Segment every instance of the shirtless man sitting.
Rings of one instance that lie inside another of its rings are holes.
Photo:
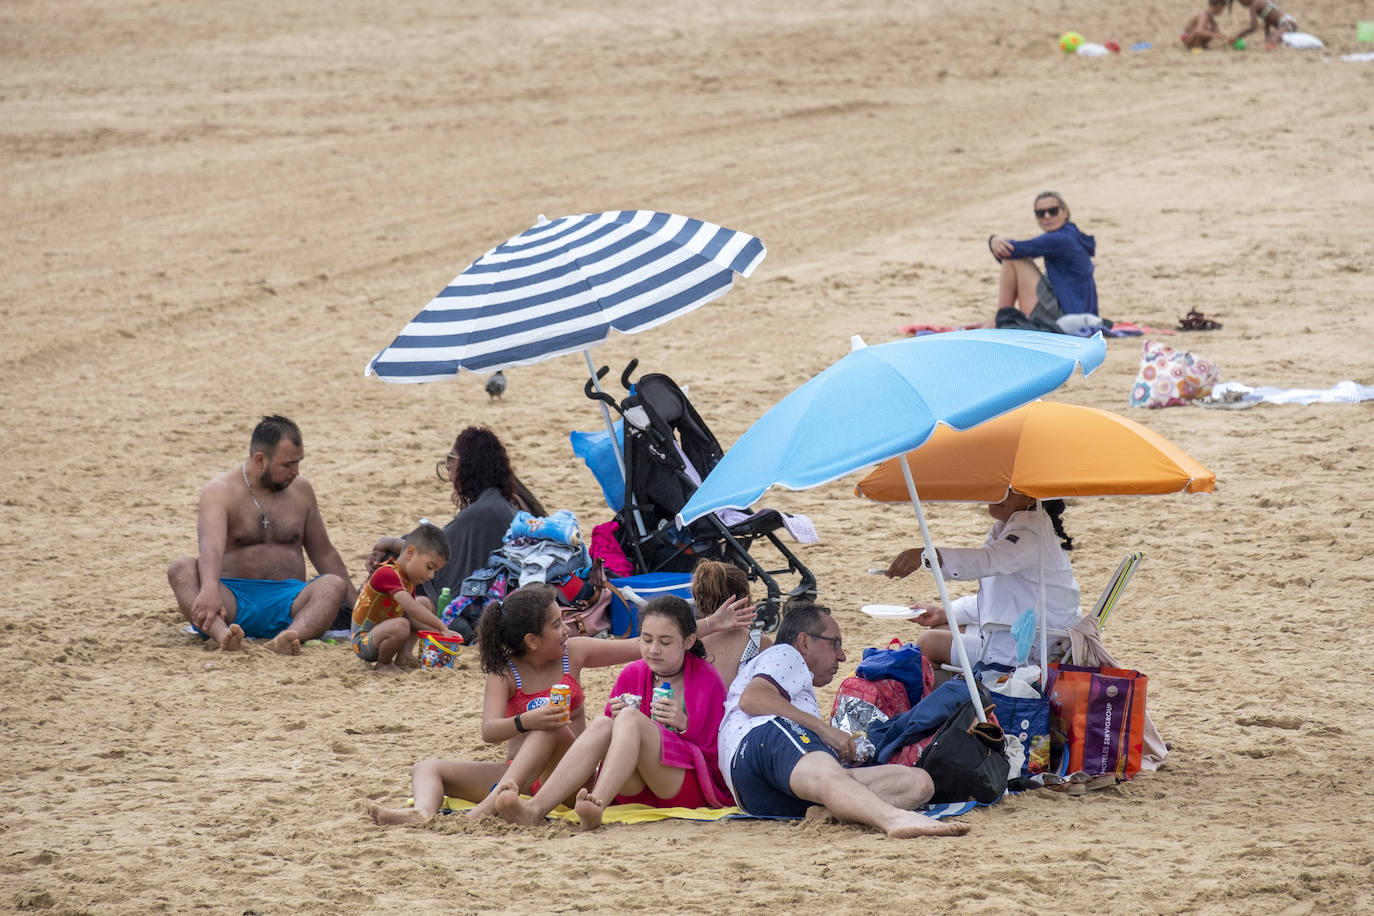
[[[320,636],[333,621],[341,605],[353,603],[357,596],[341,557],[328,537],[312,486],[298,471],[304,454],[299,427],[289,419],[277,415],[264,417],[251,435],[249,459],[212,479],[203,489],[199,505],[197,531],[199,556],[180,556],[170,564],[167,576],[183,616],[227,651],[240,648],[245,636],[268,640],[267,646],[280,654],[298,655],[302,641]],[[321,575],[306,583],[304,555]]]

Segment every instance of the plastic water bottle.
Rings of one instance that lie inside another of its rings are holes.
[[[435,610],[437,615],[441,617],[451,601],[451,591],[449,587],[444,587],[439,594]]]

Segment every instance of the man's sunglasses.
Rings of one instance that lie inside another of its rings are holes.
[[[1034,214],[1037,219],[1056,217],[1060,212],[1060,206],[1054,206],[1044,209],[1034,208]]]

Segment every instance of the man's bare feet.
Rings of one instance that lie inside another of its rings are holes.
[[[301,642],[297,633],[291,628],[283,631],[265,644],[268,649],[279,654],[292,656],[301,654]]]
[[[535,826],[537,820],[531,808],[531,804],[521,797],[519,786],[513,779],[503,779],[493,791],[495,813],[508,822],[523,826]]]
[[[226,633],[223,639],[220,643],[221,650],[226,651],[235,651],[241,649],[244,637],[244,632],[237,623],[229,625]]]
[[[590,794],[586,788],[582,788],[577,793],[575,805],[575,810],[578,816],[581,830],[585,832],[598,829],[602,824],[605,805]]]
[[[900,838],[908,838],[924,836],[961,836],[968,833],[971,828],[968,824],[956,821],[940,821],[915,812],[903,812],[903,816],[894,820],[885,831],[889,837]]]
[[[426,823],[430,818],[413,808],[388,808],[372,802],[368,808],[371,819],[377,825],[401,825],[412,826]]]
[[[827,823],[838,822],[838,819],[825,806],[817,804],[809,807],[804,814],[804,820],[819,823]]]

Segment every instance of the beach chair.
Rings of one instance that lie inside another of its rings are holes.
[[[1126,555],[1119,564],[1091,611],[1085,617],[1095,618],[1100,630],[1116,606],[1122,592],[1134,573],[1143,556],[1142,552],[1136,551]],[[988,623],[981,626],[983,633],[1011,631],[1010,625],[995,623]],[[1047,628],[1046,632],[1052,639],[1069,639],[1069,630],[1057,628]],[[987,648],[988,640],[984,639],[984,649],[977,662],[983,663]],[[1062,660],[1062,656],[1050,658],[1051,662]]]
[[[722,559],[742,567],[751,580],[762,582],[767,593],[758,610],[767,630],[775,630],[784,596],[777,576],[796,576],[797,582],[786,597],[815,596],[816,578],[778,536],[784,529],[800,540],[812,541],[817,539],[808,519],[771,510],[713,513],[682,529],[676,525],[675,516],[723,456],[723,449],[681,388],[667,375],[651,372],[631,381],[639,362],[635,358],[620,375],[628,396],[619,401],[594,387],[590,378],[583,387],[586,395],[613,408],[623,419],[624,477],[619,481],[606,479],[618,466],[588,462],[608,496],[621,484],[623,496],[616,507],[617,536],[636,573],[689,572],[700,558]],[[750,552],[759,543],[767,543],[783,564],[769,569]],[[605,378],[609,367],[600,367],[596,379]]]

